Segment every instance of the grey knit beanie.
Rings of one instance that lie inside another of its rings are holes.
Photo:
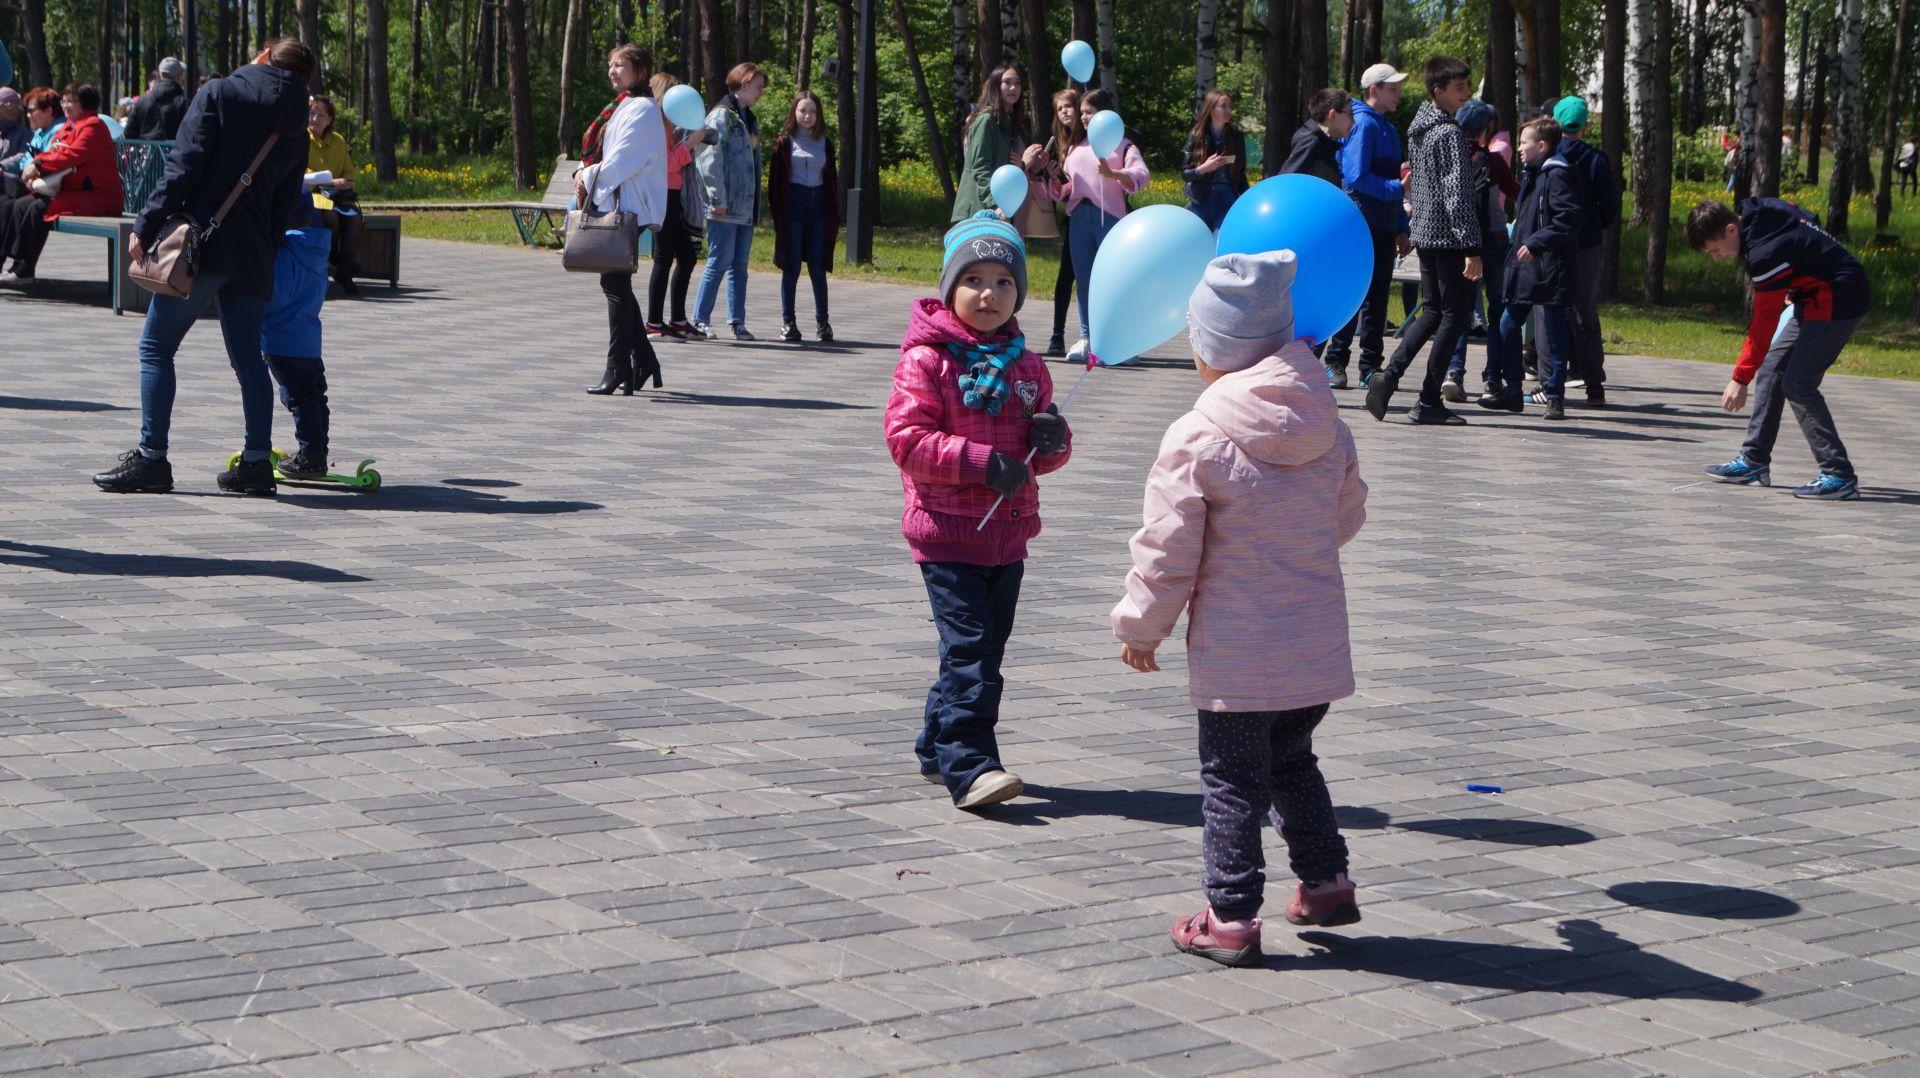
[[[1194,352],[1206,366],[1225,372],[1244,370],[1274,354],[1295,338],[1291,288],[1297,268],[1297,257],[1291,249],[1253,254],[1233,253],[1214,258],[1190,298],[1188,317],[1189,336]]]

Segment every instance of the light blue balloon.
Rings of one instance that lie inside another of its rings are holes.
[[[1203,220],[1180,205],[1156,204],[1128,213],[1102,240],[1091,271],[1087,295],[1091,352],[1103,366],[1131,361],[1184,330],[1189,299],[1214,255],[1212,234]]]
[[[1125,124],[1121,117],[1113,110],[1103,110],[1089,120],[1086,128],[1089,146],[1097,156],[1105,158],[1114,153],[1125,136]]]
[[[1366,222],[1348,195],[1325,180],[1305,174],[1288,174],[1265,179],[1244,192],[1229,210],[1220,227],[1217,254],[1258,253],[1289,249],[1295,252],[1299,264],[1292,291],[1296,335],[1324,342],[1350,320],[1364,299],[1373,268],[1373,254]]]
[[[1061,61],[1066,72],[1074,81],[1086,83],[1091,80],[1095,67],[1095,52],[1088,43],[1078,40],[1071,40],[1062,48]]]
[[[1010,218],[1023,206],[1028,194],[1029,181],[1024,171],[1015,165],[1008,164],[998,167],[991,176],[989,187],[994,203],[1004,216]]]
[[[705,105],[698,91],[689,85],[681,84],[670,88],[662,98],[661,105],[668,118],[676,127],[687,130],[699,129],[704,123],[706,112]]]

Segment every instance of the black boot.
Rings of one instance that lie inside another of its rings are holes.
[[[834,339],[834,333],[829,322],[823,320],[816,323],[816,340],[821,343],[832,343]]]
[[[796,343],[802,341],[802,336],[795,322],[791,318],[783,320],[781,340],[785,342]]]
[[[587,393],[597,395],[610,395],[618,391],[624,391],[625,395],[632,395],[634,378],[631,363],[623,364],[616,364],[610,361],[605,368],[601,382],[597,386],[586,389]]]

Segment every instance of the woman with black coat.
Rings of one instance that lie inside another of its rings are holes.
[[[1221,90],[1208,91],[1184,147],[1182,172],[1189,209],[1201,217],[1210,230],[1217,233],[1226,214],[1238,197],[1248,189],[1244,136],[1232,122],[1232,98]]]
[[[829,319],[827,274],[832,270],[833,254],[839,228],[837,163],[820,99],[810,91],[798,92],[769,162],[768,202],[775,231],[774,265],[782,271],[781,298],[784,342],[800,342],[801,335],[796,322],[796,291],[803,260],[806,265],[813,293],[817,341],[828,343],[834,339]]]
[[[127,252],[135,263],[143,261],[169,218],[183,214],[204,230],[271,139],[271,146],[219,227],[204,239],[198,275],[189,297],[152,296],[140,341],[142,428],[139,446],[125,454],[113,469],[93,476],[95,484],[111,492],[165,492],[173,486],[167,455],[169,426],[176,385],[173,359],[184,336],[215,296],[229,359],[240,385],[246,432],[241,457],[216,480],[223,491],[271,497],[277,491],[270,455],[274,406],[272,380],[260,349],[265,304],[272,293],[277,247],[294,214],[307,158],[307,87],[318,65],[312,50],[295,39],[271,40],[253,62],[212,83],[194,97],[181,124],[163,176],[134,225]]]

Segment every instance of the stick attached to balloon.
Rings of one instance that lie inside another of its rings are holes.
[[[1090,272],[1086,295],[1090,337],[1087,365],[1060,405],[1063,412],[1094,367],[1123,365],[1177,335],[1185,325],[1189,299],[1214,255],[1214,237],[1200,217],[1181,206],[1161,204],[1144,207],[1125,216],[1102,241]],[[975,530],[982,530],[1005,500],[1004,494],[994,502]],[[1035,454],[1030,450],[1025,460],[1030,463]]]

